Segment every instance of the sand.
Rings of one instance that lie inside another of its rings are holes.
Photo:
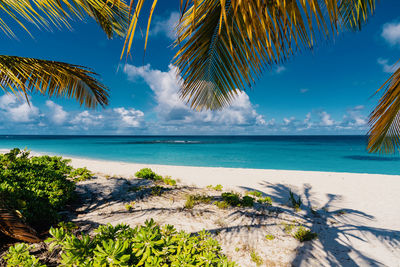
[[[82,225],[86,223],[97,224],[126,222],[131,225],[139,224],[149,218],[153,218],[159,223],[175,224],[178,229],[195,232],[205,229],[210,231],[220,241],[225,252],[242,266],[257,266],[251,260],[250,254],[254,249],[261,257],[265,266],[400,266],[400,176],[390,175],[274,170],[177,166],[146,164],[138,164],[77,158],[71,158],[73,167],[86,167],[95,173],[98,178],[78,184],[78,192],[86,200],[85,204],[72,220]],[[203,204],[195,207],[192,211],[183,210],[184,196],[190,193],[203,193],[217,196],[221,193],[203,187],[217,184],[223,185],[225,191],[232,190],[242,192],[249,190],[258,190],[273,198],[273,206],[265,210],[257,208],[221,210],[212,205]],[[133,177],[135,172],[144,167],[152,168],[155,172],[180,180],[179,187],[159,197],[155,196],[147,199],[136,201],[134,211],[125,210],[125,204],[136,198],[127,192],[127,188],[144,181]],[[301,243],[284,231],[284,224],[304,225],[318,234],[318,239]],[[301,196],[303,201],[302,210],[297,212],[290,207],[288,199],[289,189]],[[265,234],[275,235],[275,240],[265,240]]]

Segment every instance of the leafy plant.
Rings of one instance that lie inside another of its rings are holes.
[[[241,200],[241,206],[246,207],[252,207],[254,204],[254,200],[256,200],[252,197],[248,196],[244,196]]]
[[[203,195],[195,194],[197,195],[187,195],[186,197],[186,201],[184,207],[184,208],[189,209],[191,209],[196,205],[200,203],[204,203],[207,204],[211,202],[212,201],[212,197],[211,196]]]
[[[226,192],[221,194],[222,199],[231,206],[233,206],[235,207],[240,205],[241,203],[240,195],[238,193]]]
[[[292,236],[301,242],[309,241],[317,238],[318,236],[318,234],[311,231],[311,230],[304,228],[306,227],[300,226],[297,230]]]
[[[151,180],[156,181],[162,180],[162,176],[161,176],[157,174],[149,168],[142,168],[144,169],[140,169],[137,173],[136,171],[135,176],[139,178]]]
[[[246,192],[246,195],[251,195],[258,198],[262,197],[262,192],[258,191],[250,191]]]
[[[133,210],[136,203],[133,201],[129,202],[131,203],[125,204],[125,208],[128,212],[129,211]]]
[[[295,227],[297,225],[293,224],[283,223],[284,228],[284,232],[288,234],[292,234],[291,233]]]
[[[293,208],[297,211],[301,209],[302,201],[300,196],[299,195],[297,199],[296,199],[294,194],[290,189],[289,194],[289,199]]]
[[[263,261],[260,255],[254,250],[252,250],[250,255],[251,257],[251,261],[255,263],[257,266],[261,266],[263,263]]]
[[[229,203],[228,203],[225,201],[217,201],[213,203],[219,208],[222,209],[226,209],[230,206]]]
[[[50,225],[58,221],[60,217],[58,213],[73,196],[75,187],[75,183],[67,178],[73,169],[69,164],[70,161],[60,157],[40,156],[29,157],[29,152],[14,148],[9,152],[0,156],[0,196],[9,209],[18,211],[26,220],[31,225],[37,229],[45,229]]]
[[[81,168],[78,168],[71,171],[69,177],[70,177],[76,182],[85,181],[91,179],[93,176],[92,172],[90,171],[85,167]]]
[[[222,191],[223,187],[221,184],[217,184],[216,186],[208,185],[207,188],[212,189],[216,191]]]
[[[60,250],[61,256],[60,263],[69,266],[186,266],[236,266],[233,262],[229,261],[226,256],[222,254],[220,246],[217,241],[211,238],[208,232],[202,231],[196,235],[192,235],[182,231],[178,233],[172,225],[166,225],[161,227],[152,220],[146,221],[144,225],[133,228],[123,224],[113,226],[109,224],[101,226],[96,230],[94,236],[83,235],[78,237],[70,233],[66,233],[62,228],[49,230],[52,237],[45,241]]]
[[[257,202],[261,204],[265,204],[269,206],[273,205],[272,204],[272,200],[271,197],[267,196],[265,197],[264,197],[257,199]]]
[[[151,186],[151,190],[150,194],[154,196],[161,196],[162,194],[162,193],[167,189],[161,186],[157,185],[152,187]]]
[[[29,253],[30,246],[24,243],[17,243],[9,248],[8,252],[4,257],[7,263],[7,267],[18,267],[22,266],[31,267],[44,267],[45,265],[40,264],[39,260],[34,256]]]
[[[271,234],[266,234],[268,235],[265,235],[266,240],[274,240],[275,238],[275,236]]]
[[[162,178],[162,180],[166,185],[175,186],[177,182],[169,176],[166,176]]]

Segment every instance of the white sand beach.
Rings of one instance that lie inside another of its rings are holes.
[[[399,202],[400,176],[388,175],[302,171],[176,166],[148,164],[139,164],[79,158],[72,157],[73,167],[85,167],[94,172],[97,178],[77,184],[77,191],[87,199],[86,203],[71,220],[81,225],[90,224],[127,223],[133,226],[142,223],[147,219],[154,218],[159,224],[173,224],[179,229],[195,232],[205,229],[213,233],[227,255],[242,266],[257,266],[250,259],[250,251],[257,251],[263,259],[263,266],[400,266],[400,207]],[[204,186],[222,184],[225,191],[238,191],[259,190],[273,199],[273,207],[265,212],[253,209],[233,210],[221,210],[213,205],[200,206],[189,212],[182,210],[185,200],[183,196],[189,193],[221,194]],[[136,202],[134,212],[125,211],[124,205],[132,199],[127,189],[133,185],[140,185],[143,181],[134,178],[134,172],[147,167],[162,175],[168,175],[180,181],[181,188],[159,197],[154,197]],[[283,229],[286,224],[303,225],[319,235],[317,240],[300,243]],[[301,211],[295,212],[289,205],[289,189],[301,196],[303,203]],[[265,234],[275,235],[275,240],[265,240]]]
[[[273,170],[175,166],[125,163],[119,162],[72,158],[72,164],[76,167],[85,166],[92,171],[119,177],[133,178],[136,171],[148,166],[158,173],[164,175],[169,175],[180,180],[183,184],[203,187],[209,185],[222,184],[225,190],[243,191],[256,189],[272,197],[274,202],[283,207],[288,203],[288,197],[289,189],[302,196],[304,207],[302,212],[293,216],[305,221],[310,228],[319,234],[319,238],[315,241],[299,244],[292,254],[288,252],[286,260],[293,260],[294,266],[333,266],[337,265],[346,266],[400,266],[400,176],[368,174]],[[311,218],[310,207],[321,211],[315,219]],[[288,249],[293,249],[293,244],[287,243]],[[342,210],[344,214],[339,217],[338,212]],[[180,221],[175,216],[174,221]]]

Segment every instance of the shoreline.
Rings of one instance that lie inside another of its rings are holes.
[[[99,158],[78,156],[53,152],[40,151],[32,150],[27,150],[33,155],[41,155],[60,156],[66,159],[86,160],[93,161],[108,162],[112,162],[122,164],[145,165],[151,166],[168,167],[177,167],[209,168],[222,169],[245,170],[256,171],[260,170],[271,171],[297,172],[323,173],[332,174],[346,174],[369,175],[373,175],[392,176],[400,178],[400,174],[392,174],[370,173],[365,172],[329,171],[311,170],[289,169],[282,169],[260,168],[253,168],[235,167],[213,166],[207,166],[185,165],[166,164],[150,163],[146,163],[134,162],[118,160],[111,159],[111,160]],[[14,148],[0,148],[0,154],[8,152]]]

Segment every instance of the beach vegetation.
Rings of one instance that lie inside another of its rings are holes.
[[[71,171],[69,177],[71,177],[72,178],[74,182],[79,182],[88,180],[92,178],[93,177],[93,173],[85,167],[81,168],[78,168]]]
[[[133,210],[136,203],[135,201],[131,201],[130,203],[125,204],[125,209],[128,211],[132,211]]]
[[[255,191],[247,191],[246,194],[247,195],[253,196],[258,198],[262,197],[262,192],[254,190]]]
[[[253,197],[247,196],[243,196],[241,200],[241,201],[240,205],[244,207],[253,207],[255,199]]]
[[[201,203],[208,204],[212,201],[212,197],[211,196],[196,194],[191,194],[186,196],[186,201],[184,205],[184,208],[187,209],[191,209],[196,205]]]
[[[171,178],[171,176],[166,176],[162,178],[163,183],[167,185],[174,186],[176,186],[177,182],[177,181]]]
[[[301,209],[302,201],[300,196],[297,197],[297,200],[293,192],[290,189],[289,194],[289,200],[293,208],[297,211],[299,211]]]
[[[32,246],[24,243],[18,243],[8,248],[8,253],[4,256],[4,260],[7,262],[7,266],[10,267],[19,267],[23,266],[36,267],[42,267],[47,266],[42,264],[41,264],[37,258],[29,252]]]
[[[124,224],[120,224],[113,226],[109,224],[97,227],[93,236],[85,235],[76,236],[56,228],[51,228],[50,233],[51,237],[46,240],[50,251],[58,250],[60,257],[58,260],[60,264],[68,266],[178,266],[182,265],[187,266],[235,266],[235,263],[229,260],[222,252],[220,245],[216,240],[211,238],[209,233],[203,230],[197,234],[190,234],[183,231],[178,232],[173,226],[169,225],[159,226],[152,219],[146,221],[143,225],[132,228]]]
[[[72,199],[74,195],[75,183],[68,178],[73,168],[69,165],[70,161],[57,156],[37,156],[29,157],[29,152],[16,148],[7,153],[0,155],[0,206],[7,207],[7,210],[16,212],[25,221],[35,229],[45,229],[60,220],[59,210],[60,212],[68,201]]]
[[[275,238],[275,236],[271,234],[266,234],[265,237],[266,240],[274,240]]]
[[[62,221],[57,224],[58,227],[63,229],[68,232],[71,232],[78,229],[78,227],[75,223],[71,222],[68,222]]]
[[[207,186],[208,189],[211,189],[217,191],[222,191],[223,187],[221,184],[217,184],[216,186],[210,185]]]
[[[292,232],[296,226],[297,225],[293,224],[283,222],[282,224],[284,227],[284,229],[283,229],[286,234],[291,234]]]
[[[228,203],[225,201],[215,201],[214,204],[215,205],[220,209],[226,209],[230,206],[229,203]]]
[[[263,260],[261,256],[253,249],[252,249],[250,253],[251,261],[254,262],[257,266],[261,266],[263,264]]]
[[[155,196],[160,196],[168,189],[162,186],[157,185],[155,186],[150,187],[151,191],[150,190],[150,195]]]
[[[149,168],[143,168],[136,172],[135,175],[138,178],[147,179],[149,180],[158,181],[162,180],[162,176],[157,174]]]
[[[302,226],[301,225],[293,235],[293,237],[297,239],[298,241],[303,242],[312,240],[317,238],[318,236],[318,234],[313,232],[310,230]]]
[[[261,204],[265,204],[269,206],[273,205],[272,204],[272,200],[271,197],[267,196],[266,197],[262,197],[257,199],[257,202]]]

